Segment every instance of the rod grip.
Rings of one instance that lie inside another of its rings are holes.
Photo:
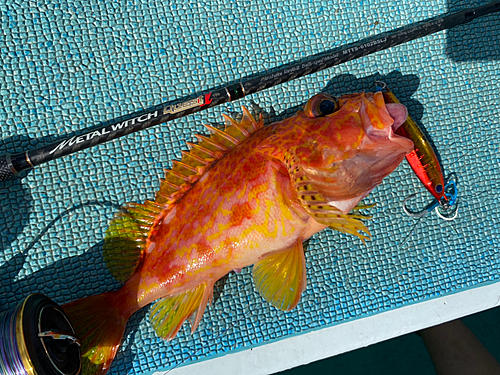
[[[6,155],[0,156],[0,182],[10,180],[17,176],[18,174],[15,170],[12,164],[11,159],[11,155],[8,153],[4,154]]]

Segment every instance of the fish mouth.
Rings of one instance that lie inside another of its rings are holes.
[[[403,105],[399,103],[386,103],[386,107],[388,112],[389,112],[389,115],[393,118],[394,122],[391,127],[393,131],[396,131],[406,120],[408,116],[408,112],[407,108]]]
[[[386,107],[389,114],[394,120],[394,122],[391,126],[391,130],[388,138],[402,147],[407,150],[407,154],[412,151],[414,146],[412,141],[409,139],[396,133],[397,129],[404,124],[408,117],[408,112],[407,108],[403,104],[397,103],[386,103]]]
[[[396,151],[394,148],[401,148],[407,150],[408,154],[413,148],[413,142],[409,139],[396,134],[395,131],[404,124],[408,116],[408,110],[402,103],[386,103],[381,92],[373,93],[365,94],[361,98],[359,111],[364,129],[368,137],[375,142],[383,142],[384,139],[390,141],[392,145],[386,143],[386,147],[389,147]]]

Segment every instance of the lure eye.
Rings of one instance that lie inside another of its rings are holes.
[[[335,98],[328,94],[320,94],[316,95],[308,101],[304,108],[304,111],[307,116],[313,118],[322,117],[334,113],[339,108],[338,103]]]
[[[440,184],[439,184],[435,186],[435,192],[439,194],[443,191],[443,186]]]

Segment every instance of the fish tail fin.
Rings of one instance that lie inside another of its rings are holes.
[[[75,329],[77,337],[81,340],[82,370],[82,375],[103,375],[108,371],[121,343],[127,321],[130,315],[122,310],[118,304],[113,303],[112,292],[101,294],[80,299],[70,303],[63,305],[63,309],[68,316]]]

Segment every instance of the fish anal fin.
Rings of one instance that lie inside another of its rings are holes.
[[[298,240],[285,250],[275,253],[269,254],[255,264],[253,268],[254,285],[264,299],[277,308],[284,311],[290,311],[299,303],[300,297],[306,286],[306,271],[302,240]]]
[[[104,261],[108,269],[116,280],[122,282],[126,281],[133,273],[141,262],[143,252],[149,245],[149,238],[151,230],[161,216],[163,207],[154,202],[146,201],[144,204],[130,203],[123,205],[120,210],[111,221],[105,236],[103,250]]]
[[[151,320],[152,325],[158,335],[166,340],[170,340],[174,338],[185,320],[190,319],[192,326],[192,332],[195,331],[201,319],[207,304],[212,295],[212,286],[208,286],[205,282],[193,289],[177,295],[166,297],[155,303],[150,312]]]

